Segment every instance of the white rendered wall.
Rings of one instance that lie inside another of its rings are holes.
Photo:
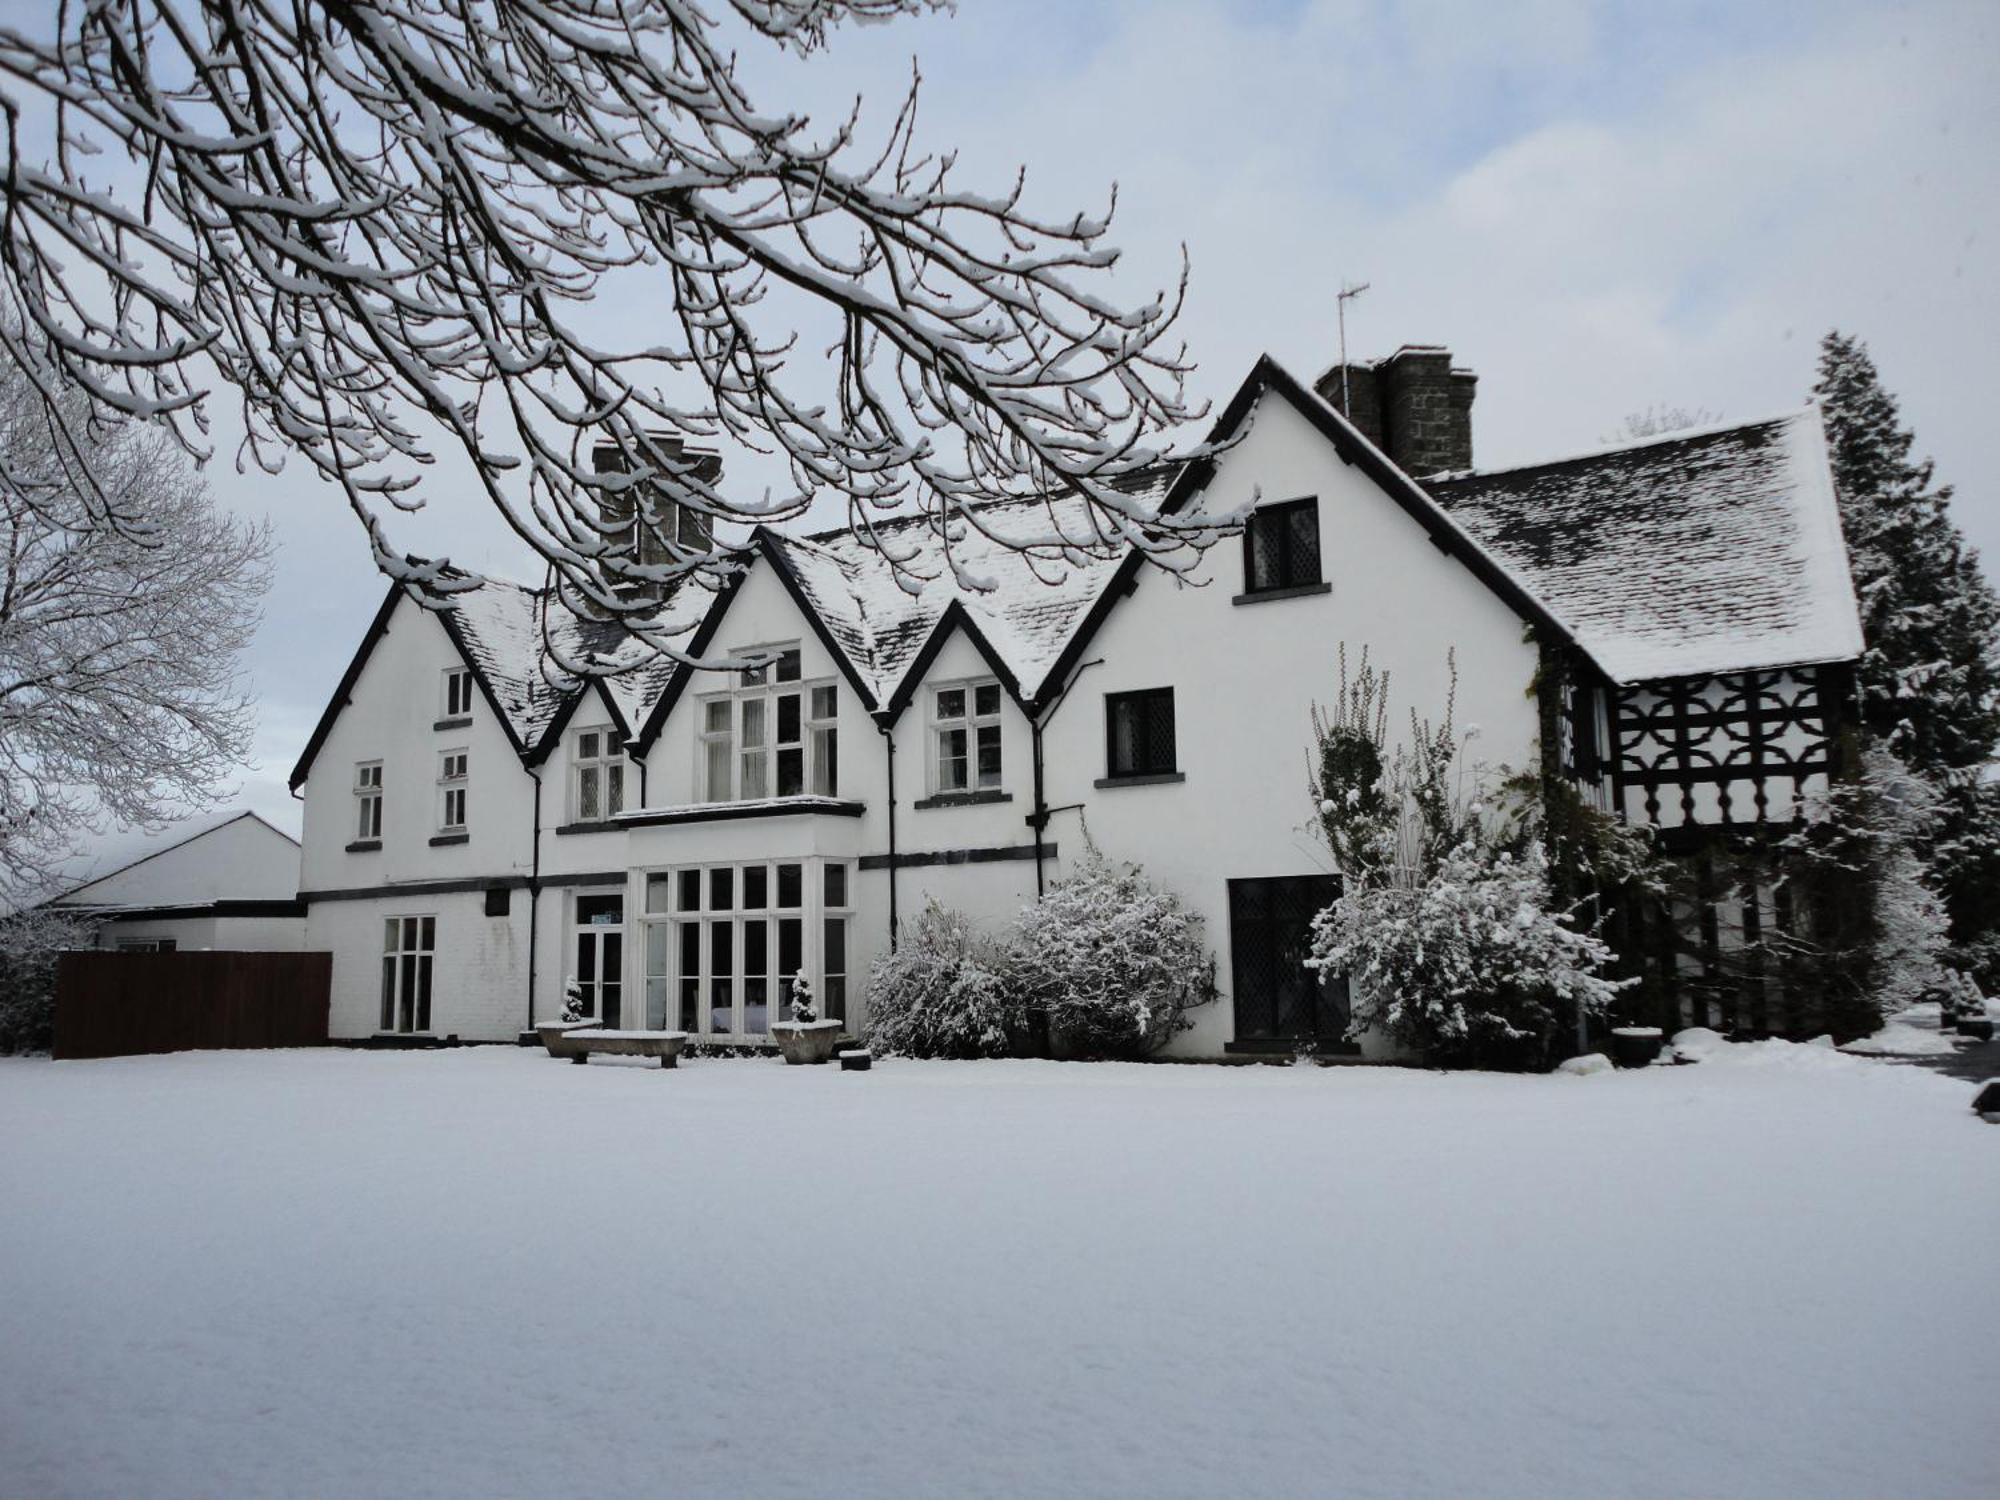
[[[60,904],[144,906],[198,904],[223,899],[289,900],[298,888],[301,846],[253,815],[240,815],[65,895]]]
[[[1475,753],[1515,768],[1534,764],[1537,724],[1529,689],[1537,661],[1519,618],[1459,563],[1432,545],[1422,527],[1330,447],[1284,399],[1265,396],[1249,436],[1222,457],[1208,497],[1212,509],[1317,496],[1325,594],[1233,606],[1243,588],[1241,544],[1227,542],[1210,552],[1192,586],[1147,572],[1083,655],[1104,662],[1084,671],[1044,734],[1048,803],[1084,802],[1090,831],[1107,855],[1136,862],[1202,913],[1225,992],[1231,977],[1227,883],[1230,879],[1329,873],[1328,855],[1316,837],[1307,792],[1312,705],[1336,696],[1340,646],[1354,668],[1366,646],[1371,663],[1391,673],[1390,732],[1405,738],[1411,709],[1433,718],[1443,715],[1448,685],[1447,652],[1456,652],[1458,724],[1479,727]],[[1105,694],[1163,686],[1174,687],[1178,761],[1184,782],[1097,789],[1105,770]],[[1235,1030],[1227,995],[1170,1048],[1176,1056],[1218,1055]],[[1050,831],[1068,850],[1080,835],[1079,813],[1058,814]]]

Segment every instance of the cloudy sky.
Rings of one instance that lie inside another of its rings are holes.
[[[1800,403],[1811,384],[1816,341],[1832,325],[1864,336],[1941,475],[1960,486],[1959,520],[1989,558],[2000,558],[2000,389],[1986,342],[2000,323],[2000,7],[1989,3],[1586,3],[1580,0],[1475,0],[1394,5],[1363,0],[960,0],[958,14],[854,31],[792,81],[825,106],[861,93],[879,120],[921,60],[921,140],[959,148],[964,181],[1001,186],[1025,163],[1034,206],[1051,212],[1098,207],[1117,182],[1123,286],[1134,301],[1173,274],[1184,242],[1194,267],[1184,333],[1200,366],[1199,391],[1222,398],[1265,350],[1308,378],[1333,359],[1337,284],[1370,282],[1349,315],[1350,351],[1372,357],[1406,342],[1445,343],[1480,375],[1474,442],[1482,465],[1594,447],[1635,410],[1666,403],[1747,419]],[[263,709],[257,762],[232,798],[297,831],[285,776],[381,595],[360,530],[333,493],[302,472],[244,479],[218,460],[214,483],[227,505],[271,519],[280,543],[276,584],[248,668]],[[398,540],[504,575],[534,575],[469,489],[443,472]],[[8,2],[14,25],[46,25],[49,4]],[[130,855],[134,837],[113,832],[92,855],[101,862]]]

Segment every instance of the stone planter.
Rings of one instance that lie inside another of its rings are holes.
[[[1658,1027],[1621,1027],[1613,1030],[1610,1037],[1612,1059],[1617,1066],[1623,1068],[1635,1068],[1648,1066],[1658,1058],[1664,1044],[1664,1032]]]
[[[552,1057],[573,1057],[578,1049],[564,1041],[568,1033],[598,1026],[599,1022],[593,1019],[574,1021],[556,1020],[538,1021],[534,1027],[541,1042]]]
[[[831,1060],[844,1023],[836,1020],[821,1020],[812,1022],[774,1022],[769,1031],[788,1065],[823,1064]]]

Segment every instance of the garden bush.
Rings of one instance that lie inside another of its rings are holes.
[[[868,1006],[869,1042],[885,1053],[927,1058],[970,1058],[1006,1055],[1026,1022],[1010,957],[1003,943],[979,935],[967,917],[930,900],[894,950],[877,959],[871,971]]]

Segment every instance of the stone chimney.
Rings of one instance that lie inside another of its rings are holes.
[[[663,564],[673,560],[667,547],[651,528],[638,527],[636,498],[628,494],[602,497],[604,517],[615,524],[632,526],[638,559],[644,564]],[[659,507],[660,529],[685,549],[705,551],[712,545],[713,528],[712,517],[664,501]],[[653,440],[667,457],[694,461],[696,477],[713,484],[721,473],[721,456],[711,451],[687,448],[679,436],[653,434]],[[601,441],[592,448],[592,469],[599,474],[627,472],[627,460],[615,442]]]
[[[1421,476],[1473,467],[1471,413],[1477,378],[1473,371],[1453,367],[1449,351],[1442,346],[1405,345],[1385,359],[1332,367],[1315,383],[1315,391],[1338,410],[1409,475]]]

